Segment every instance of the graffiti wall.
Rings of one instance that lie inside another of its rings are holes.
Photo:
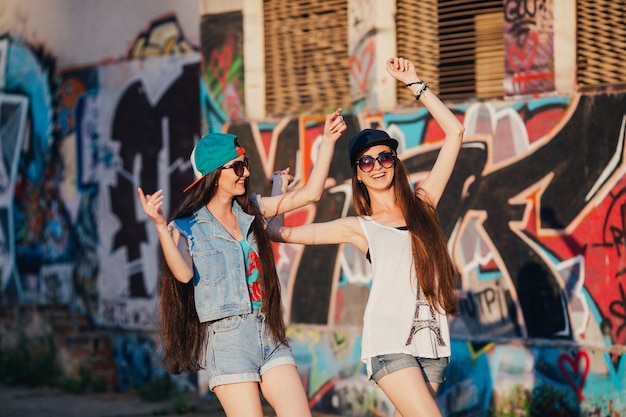
[[[439,401],[447,416],[498,415],[522,411],[534,415],[549,415],[556,407],[571,415],[622,415],[626,409],[626,369],[623,356],[626,333],[623,272],[624,256],[624,141],[626,137],[626,101],[623,93],[573,97],[555,97],[507,103],[474,104],[453,109],[466,126],[466,137],[454,174],[440,205],[440,215],[460,277],[460,315],[452,319],[453,356],[446,383],[441,387]],[[277,263],[286,291],[286,304],[291,323],[289,333],[314,411],[355,415],[392,415],[393,407],[367,380],[359,359],[360,343],[359,327],[370,284],[368,262],[350,246],[309,246],[278,244]],[[340,141],[330,173],[333,185],[327,189],[317,207],[308,207],[287,217],[293,224],[327,220],[351,214],[350,170],[345,153],[346,140],[357,128],[383,127],[400,140],[399,154],[409,169],[416,183],[434,162],[443,134],[425,110],[418,110],[411,114],[352,114],[348,131]],[[265,126],[254,125],[230,129],[256,148],[253,162],[264,181],[274,168],[290,166],[305,180],[319,134],[319,123],[302,118]]]
[[[88,315],[99,327],[112,330],[110,335],[115,345],[121,390],[149,379],[158,371],[153,355],[131,354],[134,345],[154,352],[155,313],[158,301],[157,238],[137,203],[137,186],[150,193],[162,188],[169,197],[168,208],[179,203],[182,189],[194,177],[187,158],[200,135],[201,58],[197,47],[187,40],[175,14],[165,14],[153,19],[138,31],[126,57],[91,65],[58,68],[54,54],[43,47],[6,33],[0,40],[0,66],[3,70],[0,94],[0,108],[2,205],[0,210],[2,245],[0,294],[2,302],[24,304],[66,304],[77,312]]]
[[[317,153],[324,115],[291,117],[265,122],[240,121],[243,73],[222,71],[242,64],[235,34],[240,33],[241,14],[234,14],[227,32],[235,35],[201,48],[187,39],[175,13],[147,17],[129,46],[127,56],[94,64],[59,68],[54,50],[7,33],[0,38],[0,280],[0,303],[65,304],[90,316],[98,326],[111,332],[122,390],[151,380],[162,371],[155,361],[155,315],[158,299],[158,238],[136,199],[136,188],[165,191],[167,213],[180,202],[183,187],[193,178],[187,158],[196,140],[208,130],[237,133],[251,160],[253,190],[268,195],[270,172],[291,166],[297,188],[306,182]],[[524,415],[562,415],[617,416],[626,414],[626,283],[626,186],[624,157],[626,134],[626,93],[617,92],[565,97],[528,98],[515,101],[459,104],[452,109],[466,127],[466,137],[453,176],[439,206],[442,223],[459,276],[460,315],[451,320],[453,359],[437,398],[446,416]],[[289,325],[288,333],[313,410],[329,414],[363,416],[393,416],[393,407],[384,395],[366,380],[360,357],[360,326],[371,283],[369,264],[351,245],[305,247],[298,245],[274,244]],[[286,221],[297,224],[352,215],[347,138],[364,127],[384,128],[400,141],[399,154],[416,184],[432,166],[444,134],[426,111],[415,108],[389,113],[344,111],[349,128],[337,145],[327,187],[320,202],[289,214]],[[354,101],[363,100],[370,74],[371,24],[363,18],[350,47]],[[508,46],[512,57],[532,36],[513,31]],[[512,71],[511,81],[534,91],[529,77],[530,72]],[[511,11],[511,30],[527,20],[519,7]],[[365,13],[371,3],[354,1],[355,13]],[[537,73],[550,74],[550,66],[541,64]],[[197,387],[195,374],[183,381]]]
[[[453,109],[466,126],[466,139],[453,177],[440,206],[442,221],[460,277],[460,315],[452,320],[453,360],[439,398],[448,415],[476,415],[522,408],[533,412],[557,405],[574,413],[623,413],[626,376],[623,354],[626,337],[624,265],[624,152],[626,101],[624,94],[615,93],[460,106]],[[201,97],[201,60],[197,51],[55,72],[55,61],[48,53],[6,36],[1,41],[6,70],[1,100],[3,212],[2,300],[24,303],[67,303],[90,313],[102,327],[127,330],[115,335],[122,387],[150,379],[159,369],[145,370],[146,354],[136,356],[132,347],[154,348],[153,337],[138,337],[136,332],[153,332],[157,298],[157,239],[136,203],[135,188],[164,189],[171,208],[192,176],[186,159],[200,132],[200,114],[221,114]],[[369,290],[369,267],[364,258],[349,246],[304,247],[284,244],[275,246],[295,354],[314,410],[357,415],[391,415],[393,406],[367,381],[359,359],[360,341],[359,326]],[[400,140],[399,153],[417,183],[433,162],[443,133],[424,110],[407,113],[363,113],[348,115],[349,130],[337,145],[328,188],[319,203],[289,215],[287,221],[298,223],[324,220],[352,214],[345,145],[348,137],[362,127],[383,127]],[[278,167],[292,166],[297,186],[305,182],[313,163],[324,117],[287,118],[274,123],[224,123],[220,128],[238,134],[252,161],[254,190],[269,193],[268,174]]]

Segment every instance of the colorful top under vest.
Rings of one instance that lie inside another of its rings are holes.
[[[247,284],[252,305],[260,308],[262,305],[263,291],[259,280],[260,276],[259,271],[259,260],[257,252],[247,243],[245,239],[239,240],[239,242],[242,248],[245,262]]]

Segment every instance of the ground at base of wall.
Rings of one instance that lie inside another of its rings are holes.
[[[63,392],[57,389],[38,389],[0,386],[0,402],[2,406],[1,417],[82,417],[86,416],[95,417],[106,417],[121,416],[128,417],[151,416],[168,416],[181,415],[176,412],[173,400],[158,402],[147,402],[142,400],[136,395],[128,393],[69,394]],[[225,416],[218,403],[213,404],[190,396],[189,403],[194,405],[194,411],[185,415],[189,416],[200,416],[221,417]]]
[[[195,417],[199,416],[208,417],[226,417],[218,401],[208,401],[193,393],[189,393],[177,400],[170,400],[159,402],[147,402],[142,400],[135,394],[127,393],[67,394],[57,389],[38,389],[19,387],[0,386],[0,417],[120,417],[151,417],[155,416],[166,417]],[[178,407],[189,407],[189,412],[179,412]],[[334,417],[315,413],[313,417]],[[275,416],[271,410],[267,410],[267,417]]]

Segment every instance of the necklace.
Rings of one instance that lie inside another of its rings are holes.
[[[232,227],[232,235],[236,240],[238,235],[237,224],[237,223],[235,219],[235,223]]]
[[[238,224],[236,218],[235,219],[234,223],[232,226],[223,220],[216,217],[222,227],[237,240],[238,232]]]
[[[231,213],[233,214],[234,222],[232,226],[228,224],[225,220],[217,216],[216,214],[212,213],[214,218],[218,221],[223,228],[234,238],[237,239],[239,234],[238,228],[238,224],[236,216],[232,210],[231,208]],[[210,208],[209,211],[211,211]]]

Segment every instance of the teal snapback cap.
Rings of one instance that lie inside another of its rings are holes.
[[[227,133],[209,133],[201,138],[195,146],[191,153],[190,160],[196,179],[196,180],[184,189],[184,193],[197,184],[203,177],[221,167],[227,162],[245,153],[245,149],[240,146],[238,142],[238,136]]]

